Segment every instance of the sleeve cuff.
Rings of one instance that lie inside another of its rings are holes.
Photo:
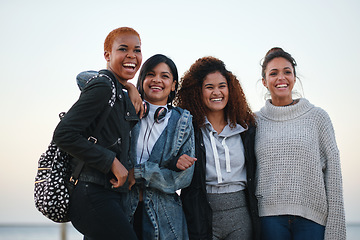
[[[106,158],[105,156],[105,163],[101,164],[98,169],[102,172],[105,173],[105,174],[110,172],[111,171],[111,167],[114,160],[116,156],[116,154],[114,152],[110,151],[107,154]]]
[[[134,176],[136,180],[140,180],[144,178],[144,170],[145,170],[143,165],[142,164],[138,164],[134,166]]]

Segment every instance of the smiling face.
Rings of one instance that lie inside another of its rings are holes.
[[[140,66],[142,61],[142,57],[140,41],[139,37],[137,35],[129,33],[125,33],[120,35],[116,37],[112,45],[111,52],[105,50],[104,56],[107,61],[107,68],[115,74],[117,78],[121,83],[125,84],[127,80],[131,79],[134,77]]]
[[[175,87],[176,81],[173,80],[173,76],[169,67],[166,63],[161,62],[157,65],[150,71],[146,73],[143,83],[144,99],[150,103],[156,105],[166,105],[169,96],[171,91],[175,91]]]
[[[281,57],[277,57],[270,61],[267,66],[265,70],[265,78],[262,79],[263,84],[270,92],[273,105],[278,106],[283,106],[292,103],[292,90],[294,86],[296,80],[293,67],[289,61]]]
[[[202,99],[208,111],[215,112],[221,112],[223,113],[226,106],[228,102],[229,92],[227,81],[225,77],[219,72],[215,72],[207,75],[204,80],[202,84]]]

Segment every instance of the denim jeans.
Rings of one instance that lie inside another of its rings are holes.
[[[323,226],[310,220],[298,216],[284,215],[279,216],[275,216],[261,217],[261,230],[262,240],[317,240],[323,240],[324,236],[325,226]]]
[[[132,226],[129,222],[127,215],[124,211],[123,201],[120,199],[124,199],[123,193],[115,192],[96,184],[85,182],[79,182],[75,188],[73,193],[71,196],[70,207],[69,211],[71,222],[78,231],[84,235],[84,239],[99,240],[118,240],[122,239],[131,240],[136,240],[137,238]]]

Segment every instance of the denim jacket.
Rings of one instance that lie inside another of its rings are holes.
[[[135,178],[137,183],[132,189],[129,196],[130,206],[129,219],[133,222],[133,217],[139,201],[139,190],[143,189],[144,212],[143,221],[149,220],[144,225],[145,230],[144,239],[188,239],[187,227],[185,217],[182,208],[181,200],[176,191],[190,185],[193,176],[194,166],[183,171],[175,170],[176,163],[179,157],[184,154],[194,157],[195,153],[194,132],[192,124],[192,117],[189,111],[174,107],[172,111],[168,124],[156,142],[147,161],[141,164],[137,164],[136,155],[136,146],[140,129],[140,122],[133,128],[132,133],[130,159],[135,166],[134,171]]]

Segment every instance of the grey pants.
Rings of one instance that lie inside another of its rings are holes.
[[[211,207],[213,211],[213,218],[212,222],[213,226],[213,240],[252,240],[252,227],[250,215],[248,209],[246,202],[245,191],[237,191],[239,192],[225,193],[208,193],[208,197]]]

